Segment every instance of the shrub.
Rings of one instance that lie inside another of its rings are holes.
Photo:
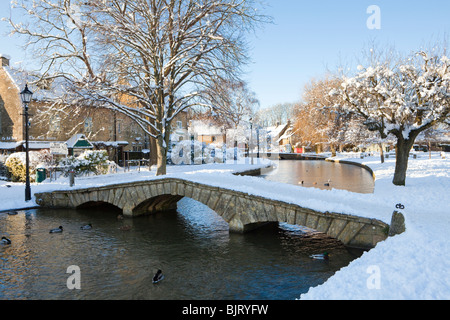
[[[97,150],[93,151],[87,151],[77,157],[73,156],[70,156],[62,160],[58,165],[66,167],[65,174],[67,176],[70,170],[74,170],[77,176],[93,174],[98,175],[104,174],[108,173],[109,169],[115,165],[115,163],[108,160],[108,155],[107,151],[103,150]]]
[[[25,182],[26,178],[26,152],[18,152],[10,155],[6,160],[5,164],[11,176],[11,180],[15,182]],[[38,167],[44,167],[48,165],[51,161],[51,155],[48,150],[44,150],[40,151],[29,151],[29,163],[30,181],[33,182],[35,181],[36,169]]]

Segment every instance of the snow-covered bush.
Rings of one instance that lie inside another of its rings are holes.
[[[65,176],[72,170],[74,170],[77,176],[93,174],[97,175],[106,174],[117,164],[108,160],[108,156],[107,151],[103,150],[97,150],[93,151],[87,151],[77,157],[73,156],[70,156],[60,161],[59,165],[65,168]]]
[[[218,147],[213,144],[207,145],[199,141],[194,141],[194,164],[224,163],[224,150],[222,147]],[[184,140],[172,145],[171,151],[167,158],[171,160],[171,164],[178,165],[187,165],[191,164],[192,142],[191,140]],[[225,160],[234,160],[235,148],[229,148],[225,150]],[[237,148],[237,159],[240,159],[242,156],[241,152]]]
[[[5,164],[11,176],[12,181],[19,182],[25,182],[26,176],[26,152],[18,152],[10,155],[6,160]],[[44,150],[40,151],[29,151],[30,181],[32,182],[35,180],[36,168],[41,167],[45,167],[51,163],[51,155],[48,150]]]

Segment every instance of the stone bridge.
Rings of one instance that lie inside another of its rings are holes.
[[[230,231],[244,233],[267,223],[276,222],[286,222],[290,224],[305,226],[324,233],[339,240],[347,246],[368,249],[372,248],[379,242],[387,238],[389,225],[378,220],[344,214],[316,211],[293,204],[253,195],[242,192],[224,188],[211,186],[186,180],[174,178],[164,178],[152,180],[120,184],[84,189],[75,189],[35,194],[37,204],[43,207],[56,208],[78,208],[108,204],[113,205],[121,209],[125,217],[133,217],[163,211],[176,209],[178,201],[184,197],[189,197],[204,204],[213,210],[229,224]]]

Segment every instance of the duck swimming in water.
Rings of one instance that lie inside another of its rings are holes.
[[[326,252],[322,253],[324,254],[314,254],[310,256],[312,259],[321,260],[328,260],[329,258],[329,254]]]
[[[88,223],[90,224],[88,224],[84,226],[80,227],[80,229],[85,230],[93,229],[92,228],[92,224]]]
[[[1,240],[1,243],[4,244],[11,244],[11,240],[3,236]]]
[[[49,233],[59,233],[63,232],[63,227],[61,226],[57,227],[59,228],[51,229]]]
[[[156,274],[154,276],[152,280],[154,284],[155,284],[163,280],[164,279],[164,275],[163,275],[161,270],[158,270]]]

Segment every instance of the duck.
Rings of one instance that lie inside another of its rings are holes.
[[[323,185],[327,186],[330,186],[330,179],[328,179],[328,181]]]
[[[316,260],[328,260],[329,258],[329,254],[326,252],[325,252],[321,254],[314,254],[309,257]]]
[[[11,244],[11,240],[3,236],[1,240],[1,243],[4,244]]]
[[[59,228],[51,229],[49,233],[59,233],[63,232],[63,227],[61,226],[57,227]]]
[[[92,228],[92,224],[90,223],[86,225],[80,227],[80,229],[85,230],[93,229]]]
[[[122,231],[128,231],[132,229],[132,226],[126,225],[125,226],[121,226],[119,229]]]
[[[164,275],[163,275],[161,270],[158,270],[156,274],[154,276],[152,280],[152,281],[154,284],[158,283],[164,279]]]

